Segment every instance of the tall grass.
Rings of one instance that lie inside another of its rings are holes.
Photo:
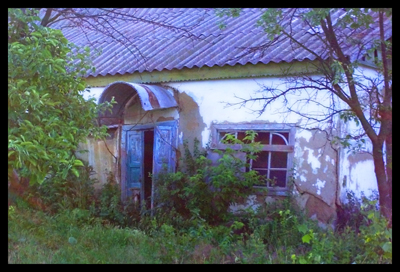
[[[86,166],[78,178],[71,176],[62,181],[49,180],[38,187],[32,187],[21,195],[9,194],[8,227],[8,263],[38,263],[127,264],[144,263],[195,264],[216,263],[220,264],[233,263],[251,264],[322,263],[392,263],[392,229],[380,214],[376,204],[376,200],[363,198],[361,202],[349,193],[349,204],[344,205],[336,229],[322,229],[293,204],[292,195],[270,204],[264,203],[257,211],[249,210],[242,214],[230,214],[223,212],[225,216],[220,218],[214,217],[220,214],[210,210],[210,203],[202,203],[203,186],[189,186],[176,175],[171,180],[174,186],[158,187],[164,198],[164,205],[157,208],[152,216],[134,203],[121,203],[120,198],[120,190],[112,175],[100,191],[94,194],[93,181],[90,177],[91,168]],[[213,174],[230,170],[192,164],[197,167],[196,173]],[[192,197],[183,197],[175,192],[180,188],[183,194],[189,190],[191,196],[197,196],[197,200]],[[222,203],[214,189],[212,201],[215,205]],[[196,184],[200,184],[205,180],[197,175]],[[168,204],[171,194],[176,197],[175,202]],[[189,210],[183,209],[188,203],[193,205]],[[238,185],[229,188],[243,189]],[[229,187],[229,182],[220,188]],[[176,203],[183,205],[180,210]],[[229,195],[235,193],[229,190]]]
[[[13,264],[99,264],[155,264],[162,263],[177,264],[236,263],[251,264],[322,263],[391,263],[391,229],[387,229],[376,213],[368,213],[369,225],[363,224],[359,233],[349,227],[339,231],[319,229],[315,223],[288,209],[278,212],[273,221],[260,222],[256,215],[249,215],[250,219],[247,223],[248,232],[237,232],[243,228],[239,221],[231,226],[213,226],[199,223],[197,227],[186,229],[179,229],[150,217],[144,228],[120,227],[100,217],[93,217],[88,210],[75,209],[62,211],[56,214],[49,214],[18,204],[9,207],[8,220],[8,263]]]

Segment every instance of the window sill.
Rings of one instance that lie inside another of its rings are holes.
[[[256,191],[256,195],[274,196],[288,196],[289,194],[288,189],[285,188],[279,189],[270,188],[262,187],[255,186]]]

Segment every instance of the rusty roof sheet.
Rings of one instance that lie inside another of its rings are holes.
[[[113,105],[111,112],[107,111],[103,113],[99,114],[101,124],[110,125],[118,123],[122,116],[125,107],[128,107],[137,94],[143,110],[148,111],[177,107],[177,103],[172,94],[166,89],[160,86],[125,82],[121,81],[116,81],[105,87],[99,99],[99,103],[102,103],[106,101],[110,101],[113,97],[117,103]]]
[[[126,82],[120,81],[116,81],[106,86],[99,99],[99,104],[106,101],[110,101],[113,96],[118,103],[113,107],[113,111],[115,111],[116,116],[126,104],[129,103],[129,99],[132,97],[132,93],[136,92],[141,100],[142,108],[146,111],[176,107],[177,103],[172,94],[168,92],[165,88],[159,86],[133,83]]]
[[[51,27],[61,29],[68,40],[78,45],[91,47],[93,63],[96,68],[96,72],[90,72],[88,76],[125,74],[177,69],[210,66],[239,65],[275,62],[276,63],[309,60],[315,60],[316,56],[281,36],[274,42],[270,41],[261,27],[256,27],[257,21],[266,9],[245,8],[239,17],[226,19],[226,28],[221,30],[218,25],[221,20],[212,8],[130,8],[116,10],[115,12],[128,15],[129,21],[114,19],[103,23],[102,33],[95,31],[90,23],[77,23],[72,20],[65,20],[52,24]],[[285,20],[292,20],[292,29],[285,29],[292,32],[295,38],[304,43],[316,52],[320,57],[328,58],[328,50],[324,44],[311,29],[298,19],[289,16]],[[367,29],[355,31],[349,28],[343,29],[343,35],[371,41],[379,36],[379,29],[376,24]],[[349,45],[345,50],[345,54],[353,59],[361,57],[368,48],[359,48],[356,44]],[[391,19],[386,19],[384,23],[386,29],[385,38],[391,37],[392,33]],[[339,8],[332,16],[333,22],[346,12]],[[105,10],[89,9],[91,13],[96,14]],[[95,48],[102,50],[101,54],[96,54]],[[265,50],[254,50],[261,46]]]

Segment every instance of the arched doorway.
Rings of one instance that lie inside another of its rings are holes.
[[[112,100],[112,96],[117,103],[113,107],[111,112],[106,112],[99,115],[99,122],[110,127],[118,127],[120,136],[119,145],[119,157],[121,196],[123,201],[130,197],[135,198],[142,203],[146,203],[147,208],[152,208],[154,204],[153,202],[155,183],[153,177],[163,171],[175,171],[176,162],[177,134],[177,119],[165,121],[155,121],[144,123],[126,123],[125,113],[131,104],[138,104],[144,113],[151,111],[159,111],[177,107],[177,104],[172,94],[166,89],[160,86],[152,85],[138,84],[123,82],[114,82],[106,87],[99,99],[99,103]]]

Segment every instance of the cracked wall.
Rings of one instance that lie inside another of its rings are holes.
[[[296,190],[298,195],[298,202],[302,204],[310,217],[315,216],[319,221],[328,223],[336,218],[336,203],[338,191],[337,174],[337,166],[338,153],[331,146],[324,132],[316,131],[304,131],[297,134],[296,139],[294,162],[297,170],[297,174],[294,181]]]

